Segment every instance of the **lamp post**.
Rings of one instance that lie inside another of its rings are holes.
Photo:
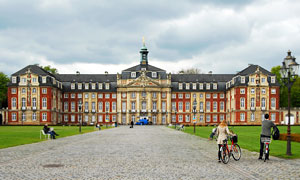
[[[79,116],[81,117],[79,121],[79,132],[81,133],[82,119],[81,115],[82,105],[81,101],[80,100],[78,105],[79,111]],[[79,117],[78,118],[79,120]]]
[[[196,133],[196,127],[195,129],[196,121],[196,116],[195,118],[196,110],[197,103],[196,99],[194,99],[193,106],[193,112],[194,116],[193,117],[194,129],[194,133]]]
[[[177,108],[175,106],[175,128],[176,130],[177,120]]]
[[[296,80],[298,76],[299,64],[296,63],[296,58],[292,56],[291,55],[291,51],[289,50],[286,57],[282,63],[282,67],[281,67],[280,71],[282,78],[283,82],[288,88],[288,118],[287,137],[287,148],[286,155],[292,155],[291,150],[291,138],[290,119],[290,100],[291,88],[293,84]]]

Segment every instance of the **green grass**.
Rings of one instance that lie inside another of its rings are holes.
[[[42,139],[40,139],[40,130],[43,129],[43,126],[0,126],[0,149],[10,147],[26,144],[34,143],[42,141],[45,141],[44,137],[42,134]],[[55,138],[61,138],[74,135],[80,134],[79,131],[79,127],[77,126],[49,126],[54,128],[54,131],[58,134],[60,135]],[[82,126],[82,133],[86,133],[91,132],[97,130],[94,126]],[[102,125],[101,130],[106,128],[107,127],[103,126]]]
[[[238,143],[241,147],[250,151],[254,151],[259,152],[259,141],[261,129],[261,126],[231,126],[228,128],[232,129],[234,133],[238,135]],[[291,159],[300,158],[300,143],[298,142],[291,142],[292,154],[292,156],[287,156],[286,154],[286,150],[287,142],[285,141],[276,140],[272,140],[270,147],[270,155],[283,158],[287,158]],[[196,127],[196,133],[195,135],[204,138],[208,138],[211,132],[214,127],[210,126],[212,127]],[[291,126],[291,133],[295,133],[300,134],[300,126]],[[185,131],[184,132],[194,135],[194,128],[195,127],[191,126],[189,127],[185,127]],[[287,126],[279,126],[280,133],[286,133],[287,131]]]

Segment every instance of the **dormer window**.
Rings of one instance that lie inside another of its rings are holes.
[[[42,83],[46,83],[46,77],[42,77]]]
[[[214,83],[213,85],[213,89],[216,90],[217,90],[217,83]]]
[[[271,78],[271,83],[275,83],[275,77],[273,75]]]
[[[81,90],[82,88],[82,83],[78,83],[78,89]]]
[[[179,90],[182,90],[183,86],[182,83],[179,83],[179,88],[178,86]]]
[[[85,90],[88,90],[89,88],[89,83],[85,83]]]
[[[206,89],[209,90],[210,88],[210,83],[207,83],[206,85]]]
[[[152,78],[156,78],[157,76],[157,72],[152,72]]]
[[[131,76],[132,78],[136,78],[136,72],[131,72]]]
[[[146,71],[146,68],[141,68],[142,71]]]
[[[243,76],[241,76],[241,83],[245,83],[245,77]]]
[[[92,89],[94,90],[96,86],[95,83],[92,83]]]
[[[71,89],[74,90],[75,88],[75,83],[71,83]]]
[[[16,77],[12,77],[12,83],[16,83]]]
[[[108,90],[110,89],[109,83],[106,83],[105,85],[105,89]]]
[[[102,83],[98,83],[98,89],[103,89],[103,84]]]
[[[193,90],[196,90],[196,83],[193,83]]]
[[[189,90],[190,88],[190,84],[188,83],[186,83],[186,89]]]
[[[203,83],[200,83],[199,85],[199,89],[202,90],[203,90]]]

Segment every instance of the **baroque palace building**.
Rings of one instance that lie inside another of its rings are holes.
[[[89,125],[97,123],[102,124],[113,123],[128,124],[132,121],[136,121],[142,118],[147,118],[154,124],[165,124],[174,123],[205,125],[217,124],[225,119],[231,124],[248,125],[260,124],[264,114],[269,113],[270,119],[279,125],[283,118],[279,108],[279,93],[280,87],[274,74],[257,65],[251,65],[236,74],[172,74],[148,64],[148,51],[144,44],[140,51],[141,56],[140,63],[117,74],[52,74],[35,65],[30,65],[11,75],[11,80],[8,86],[8,99],[7,124],[18,125],[62,124],[74,125],[82,122]]]

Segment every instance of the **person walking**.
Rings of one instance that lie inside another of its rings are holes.
[[[130,128],[133,128],[134,123],[135,122],[131,121],[131,125]]]
[[[228,128],[226,121],[227,120],[223,120],[219,125],[217,128],[216,133],[217,137],[218,137],[217,141],[218,147],[218,162],[221,162],[221,153],[220,149],[222,144],[224,144],[223,141],[227,139],[227,136],[228,134],[232,136],[236,135],[232,133],[231,133]]]
[[[274,126],[275,127],[277,126],[270,120],[269,119],[269,114],[265,114],[264,118],[265,118],[262,122],[262,126],[261,126],[262,128],[260,138],[260,154],[258,159],[261,160],[262,160],[264,144],[265,143],[261,141],[261,138],[264,137],[271,138],[271,130],[272,126],[274,130]],[[270,146],[268,152],[266,155],[266,159],[269,160],[269,156]]]

